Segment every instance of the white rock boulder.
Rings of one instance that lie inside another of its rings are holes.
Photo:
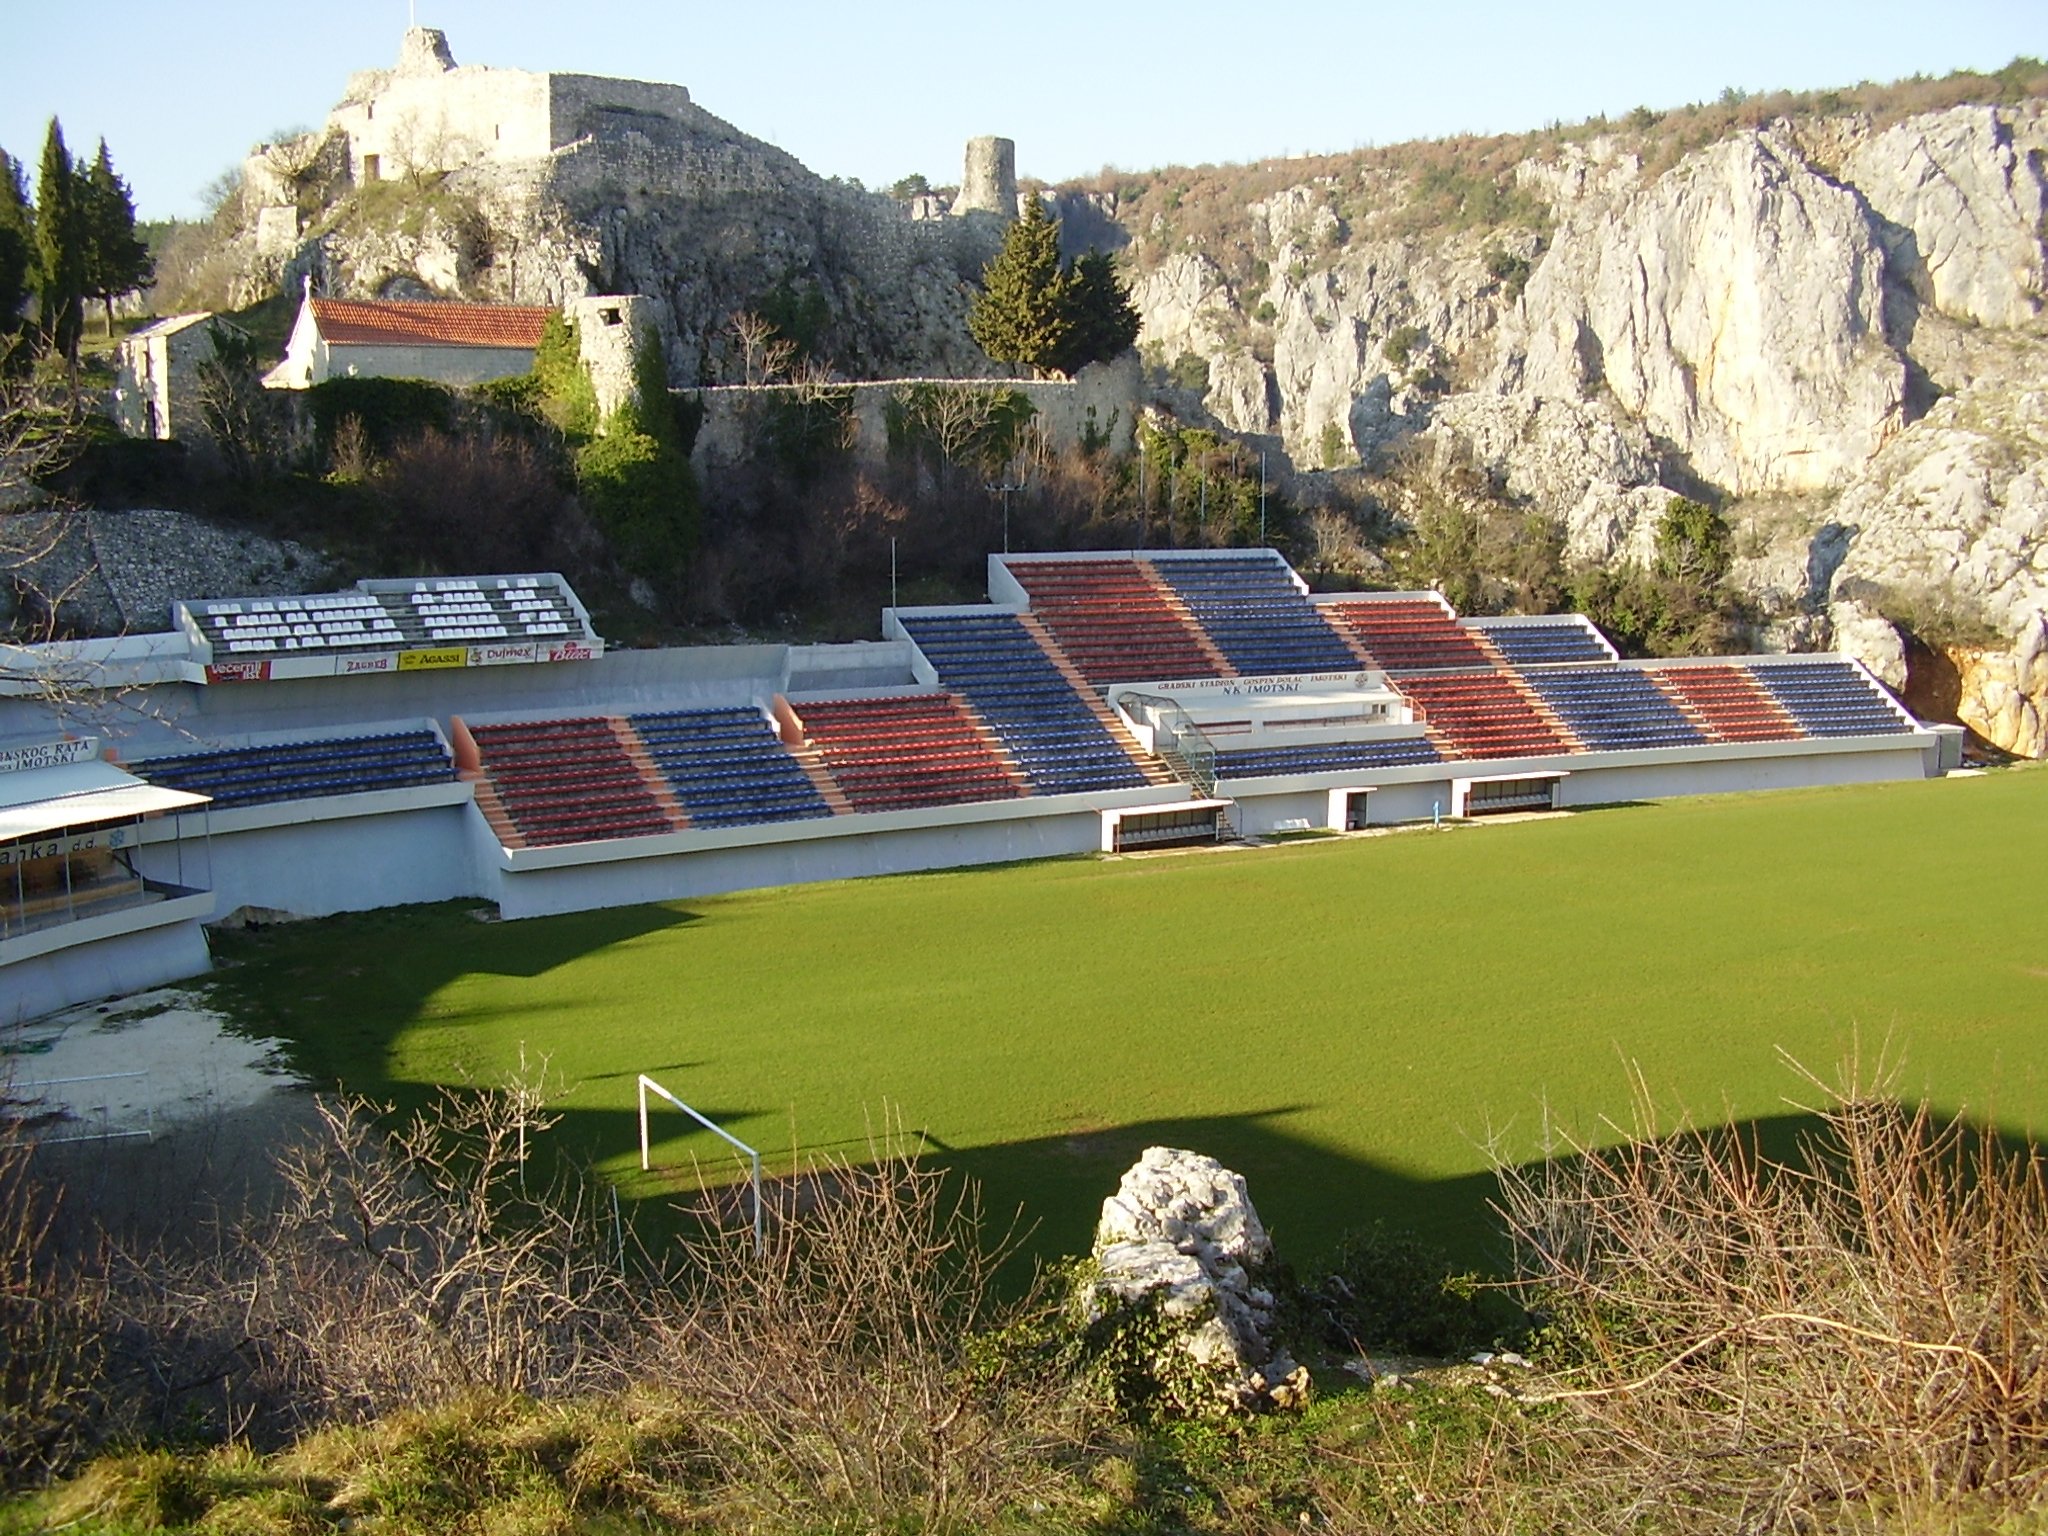
[[[1182,1408],[1286,1406],[1301,1401],[1307,1389],[1307,1374],[1271,1342],[1275,1296],[1260,1283],[1261,1271],[1273,1261],[1273,1248],[1241,1177],[1210,1157],[1186,1150],[1152,1146],[1125,1175],[1116,1194],[1105,1201],[1094,1244],[1095,1271],[1087,1303],[1096,1322],[1120,1312],[1143,1313],[1153,1309],[1169,1325],[1167,1339],[1152,1369],[1163,1390],[1181,1399]]]

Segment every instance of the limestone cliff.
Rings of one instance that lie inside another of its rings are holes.
[[[1263,191],[1192,238],[1160,218],[1134,226],[1145,346],[1160,364],[1189,353],[1207,364],[1207,409],[1223,427],[1275,437],[1301,469],[1374,458],[1406,437],[1474,461],[1511,499],[1559,519],[1577,560],[1644,559],[1659,515],[1675,490],[1719,500],[1744,538],[1737,574],[1773,621],[1758,640],[1796,647],[1844,645],[1906,686],[1901,622],[1954,666],[1960,716],[1996,745],[2048,755],[2048,107],[2038,98],[2007,105],[1963,104],[1882,121],[1865,114],[1808,112],[1747,124],[1700,144],[1616,131],[1530,142],[1495,183],[1498,196],[1520,198],[1516,219],[1423,221],[1387,212],[1391,170],[1321,163],[1296,186]],[[1461,183],[1437,164],[1413,175],[1408,190]]]

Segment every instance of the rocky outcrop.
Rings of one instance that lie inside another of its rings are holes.
[[[1250,1201],[1244,1180],[1210,1157],[1183,1150],[1152,1146],[1124,1176],[1116,1193],[1105,1201],[1093,1248],[1094,1272],[1085,1303],[1094,1324],[1155,1316],[1166,1325],[1151,1366],[1159,1387],[1189,1409],[1289,1406],[1304,1400],[1308,1375],[1272,1343],[1276,1298],[1260,1281],[1274,1259],[1270,1239]]]
[[[1512,498],[1549,509],[1565,523],[1567,558],[1602,563],[1622,557],[1647,563],[1653,552],[1656,523],[1673,495],[1658,483],[1660,458],[1643,427],[1598,403],[1517,393],[1504,395],[1461,395],[1445,400],[1432,412],[1427,431],[1440,450],[1458,454],[1483,470]]]
[[[173,600],[301,594],[338,579],[322,556],[295,542],[221,528],[195,515],[169,510],[93,511],[15,512],[19,546],[33,555],[9,566],[6,588],[0,588],[0,624],[29,631],[105,635],[162,630],[169,625]]]
[[[1883,221],[1895,274],[1941,314],[1988,326],[2020,326],[2041,314],[2048,289],[2042,238],[2048,208],[2041,163],[2045,136],[2039,114],[2012,115],[1989,107],[1961,107],[1898,124],[1858,145],[1843,161],[1840,177],[1860,193]]]
[[[2048,645],[2043,639],[2048,612],[2048,341],[2029,337],[1979,338],[1971,384],[1941,401],[1881,453],[1866,473],[1834,502],[1827,522],[1809,542],[1810,605],[1854,605],[1835,625],[1835,639],[1883,655],[1884,642],[1865,626],[1887,614],[1907,622],[1928,642],[1951,647],[1963,683],[1959,719],[1999,748],[2029,756],[2048,756]]]
[[[1498,378],[1503,389],[1572,399],[1601,394],[1686,458],[1692,472],[1734,494],[1829,488],[1847,482],[1906,421],[1907,365],[1886,334],[1885,251],[1869,209],[1854,192],[1822,177],[1778,134],[1754,131],[1701,151],[1617,207],[1591,201],[1571,211],[1530,283]]]

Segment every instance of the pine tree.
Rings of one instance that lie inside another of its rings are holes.
[[[153,259],[145,242],[137,236],[134,204],[128,184],[114,170],[106,143],[102,137],[93,166],[78,178],[78,196],[84,240],[84,269],[83,294],[104,304],[106,335],[112,336],[114,298],[147,285],[154,277]]]
[[[78,195],[78,181],[56,117],[50,119],[37,182],[35,224],[40,272],[41,328],[46,346],[64,355],[75,372],[82,327],[85,246]]]
[[[0,149],[0,352],[19,330],[22,312],[36,280],[36,252],[33,217],[23,165]]]
[[[969,332],[992,360],[1025,364],[1035,370],[1055,368],[1066,347],[1071,324],[1066,301],[1067,278],[1058,254],[1058,224],[1048,214],[1040,198],[1031,197],[1023,216],[1010,226],[1000,250],[983,271],[982,290],[969,309]]]
[[[1091,252],[1078,258],[1070,268],[1066,285],[1066,306],[1070,323],[1069,338],[1053,365],[1070,376],[1086,365],[1116,357],[1135,345],[1142,321],[1108,253]]]

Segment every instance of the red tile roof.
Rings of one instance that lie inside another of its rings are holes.
[[[331,345],[342,344],[478,347],[531,349],[538,346],[546,319],[554,312],[546,307],[447,302],[371,301],[314,298],[310,300],[317,331]]]

